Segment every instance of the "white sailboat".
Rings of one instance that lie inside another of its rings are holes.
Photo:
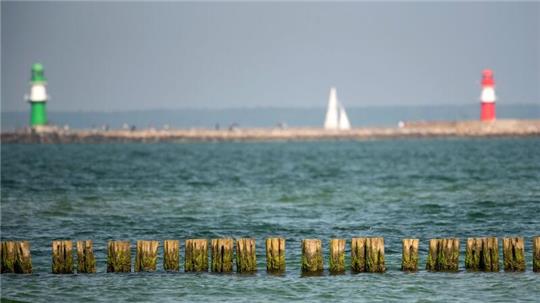
[[[346,112],[345,109],[341,103],[339,103],[339,123],[338,128],[341,130],[349,130],[351,127],[351,125]]]
[[[339,101],[337,97],[336,88],[332,87],[330,91],[329,101],[324,124],[324,128],[328,130],[349,130],[351,127],[351,125],[345,110],[344,106]]]

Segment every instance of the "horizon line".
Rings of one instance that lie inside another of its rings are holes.
[[[131,109],[95,110],[83,109],[61,110],[49,109],[48,112],[61,113],[109,113],[128,112],[161,111],[172,111],[170,110],[178,111],[182,110],[203,111],[215,111],[238,110],[251,110],[262,109],[266,110],[271,109],[286,110],[284,109],[293,110],[323,110],[327,108],[324,106],[317,106],[313,107],[303,106],[268,106],[263,105],[259,106],[248,106],[244,107],[236,106],[212,108],[208,107],[167,107],[159,108],[137,109]],[[370,108],[384,108],[397,107],[401,108],[422,107],[432,108],[443,107],[452,107],[473,106],[473,103],[462,103],[458,104],[413,104],[405,105],[401,104],[377,105],[363,105],[347,106],[347,109]],[[540,104],[534,103],[515,103],[513,104],[498,104],[498,106],[529,106],[540,107]],[[19,113],[25,113],[29,110],[2,110],[0,111],[2,114]]]

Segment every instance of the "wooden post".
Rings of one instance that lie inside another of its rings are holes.
[[[148,271],[156,271],[157,265],[157,254],[159,243],[158,241],[153,241],[137,240],[137,250],[135,264],[135,272]]]
[[[96,273],[96,263],[94,254],[93,249],[93,240],[83,240],[81,241],[77,241],[77,273]]]
[[[164,252],[163,267],[165,271],[179,271],[179,265],[180,261],[179,252],[179,240],[164,240],[164,249],[163,247]]]
[[[302,241],[302,272],[307,273],[317,273],[323,271],[323,260],[322,251],[321,240],[315,239],[306,239]]]
[[[351,271],[358,273],[359,272],[366,272],[366,242],[367,238],[352,238],[351,243]]]
[[[131,258],[130,241],[108,241],[108,255],[107,272],[131,272]]]
[[[226,238],[224,239],[212,239],[211,242],[212,249],[211,251],[212,259],[211,268],[212,272],[218,272],[225,273],[232,272],[233,268],[233,239]]]
[[[245,238],[240,238],[242,239],[237,239],[236,244],[236,267],[238,273],[248,273],[257,271],[256,254],[255,243],[255,239]]]
[[[185,272],[197,272],[208,271],[208,243],[207,239],[189,239],[185,241]]]
[[[3,273],[14,273],[15,271],[16,253],[15,245],[15,241],[2,241],[1,244],[0,254],[1,258],[0,267],[0,272]]]
[[[15,269],[15,273],[32,273],[32,265],[30,249],[30,242],[26,241],[15,241],[16,256]]]
[[[0,258],[1,259],[0,266],[0,273],[32,273],[32,265],[30,249],[30,243],[27,241],[1,241]]]
[[[52,273],[57,274],[69,274],[73,273],[73,250],[72,252],[73,246],[72,241],[61,241],[52,241]]]
[[[497,237],[490,237],[488,238],[468,238],[467,242],[465,264],[466,270],[476,271],[499,272],[499,264],[498,241]]]
[[[417,271],[418,265],[418,253],[419,239],[402,239],[402,260],[401,271]]]
[[[384,244],[384,238],[380,237],[374,238],[352,238],[351,245],[351,270],[354,272],[383,272],[387,269],[385,267]]]
[[[337,274],[345,272],[345,239],[330,239],[329,256],[329,271],[332,273]]]
[[[385,267],[384,240],[382,237],[376,238],[368,238],[366,249],[367,247],[366,254],[366,266],[368,272],[385,272],[386,268]]]
[[[285,239],[281,238],[266,238],[266,253],[267,267],[267,271],[273,273],[279,273],[284,272],[286,267],[285,254],[285,243],[286,245]]]
[[[429,243],[429,251],[426,264],[426,269],[432,271],[458,271],[459,263],[459,239],[455,238],[444,238],[442,239],[431,239]]]
[[[504,271],[525,271],[524,241],[523,237],[515,237],[511,238],[503,238],[503,245],[504,267]]]
[[[540,236],[538,236],[533,238],[533,271],[536,272],[540,272]]]

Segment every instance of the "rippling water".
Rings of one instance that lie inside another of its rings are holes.
[[[219,299],[239,302],[264,301],[495,301],[506,302],[512,300],[537,301],[540,287],[540,275],[531,272],[531,237],[540,234],[540,138],[520,139],[433,139],[351,142],[195,143],[186,144],[52,145],[2,145],[1,182],[1,231],[3,239],[26,239],[31,241],[34,270],[33,275],[1,275],[1,297],[25,301],[87,300],[92,301],[206,301]],[[240,237],[256,237],[259,271],[255,276],[156,272],[151,273],[105,274],[106,241],[112,239],[146,239]],[[333,237],[347,238],[347,263],[349,263],[350,238],[356,236],[384,236],[388,273],[311,277],[300,277],[300,241],[304,238],[321,238],[326,259],[328,240]],[[527,273],[468,273],[463,270],[465,237],[520,235],[526,237]],[[50,246],[53,239],[93,239],[99,273],[91,275],[50,275]],[[424,271],[428,238],[460,236],[462,253],[459,273],[431,273]],[[270,276],[265,273],[264,238],[275,235],[287,238],[287,273],[283,276]],[[401,238],[420,237],[420,273],[400,273]]]

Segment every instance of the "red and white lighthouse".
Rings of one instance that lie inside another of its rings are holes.
[[[496,98],[494,89],[495,83],[493,76],[493,71],[489,69],[485,69],[482,73],[482,83],[481,104],[481,115],[480,117],[481,121],[491,121],[495,120],[496,116],[495,105]]]

